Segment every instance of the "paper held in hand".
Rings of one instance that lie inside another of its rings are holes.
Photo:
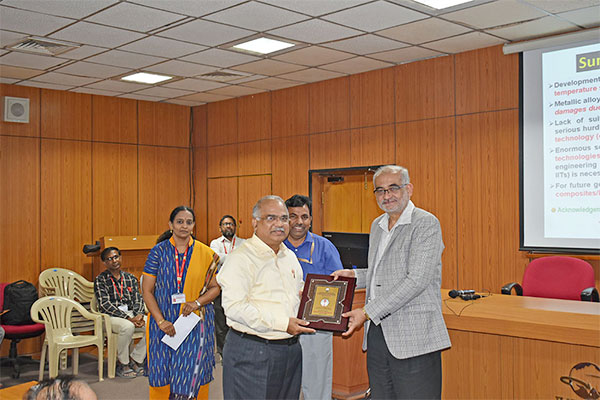
[[[179,347],[192,330],[201,320],[201,319],[196,313],[192,312],[187,316],[180,315],[173,325],[175,329],[176,333],[173,337],[165,334],[161,340],[163,342],[175,350]]]

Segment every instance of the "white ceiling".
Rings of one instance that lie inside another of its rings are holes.
[[[0,82],[21,85],[152,101],[159,101],[191,106],[383,68],[398,64],[506,43],[600,26],[600,0],[475,0],[464,5],[437,11],[410,0],[32,0],[0,0]],[[260,34],[295,42],[294,47],[263,57],[227,50],[231,45]],[[54,39],[81,47],[55,56],[39,55],[10,50],[6,47],[26,37]],[[145,71],[174,75],[176,79],[156,86],[122,82],[118,78],[133,71]],[[201,75],[216,72],[234,74],[225,78],[212,78]]]

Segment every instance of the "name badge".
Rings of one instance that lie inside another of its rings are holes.
[[[123,305],[119,305],[118,308],[120,310],[126,313],[130,310],[128,310],[128,305],[124,304]]]
[[[177,294],[172,294],[172,304],[179,304],[184,303],[186,302],[186,298],[184,293],[175,293]]]

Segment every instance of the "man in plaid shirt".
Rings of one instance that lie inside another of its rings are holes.
[[[145,308],[138,281],[136,277],[130,273],[121,270],[121,254],[119,249],[115,247],[106,247],[101,254],[101,258],[107,269],[98,275],[94,282],[94,289],[100,312],[110,315],[113,333],[118,333],[117,352],[118,361],[116,375],[125,378],[133,378],[144,374],[144,362],[146,355],[146,340],[143,336],[131,353],[131,362],[130,358],[130,347],[134,331],[145,331]]]

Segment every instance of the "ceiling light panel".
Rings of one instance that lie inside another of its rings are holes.
[[[147,84],[154,84],[166,81],[173,78],[172,76],[153,74],[142,72],[129,75],[119,78],[122,80],[132,82],[139,82]]]
[[[264,31],[286,25],[292,24],[310,18],[304,15],[263,4],[254,2],[249,2],[210,15],[204,18],[214,21],[257,31]]]
[[[443,9],[448,8],[462,4],[467,3],[473,1],[471,0],[413,0],[419,3],[423,4],[432,8],[439,9]]]
[[[260,54],[268,54],[276,52],[284,49],[289,48],[294,46],[294,44],[263,37],[246,42],[237,44],[231,47],[233,49],[240,50],[253,53]]]

